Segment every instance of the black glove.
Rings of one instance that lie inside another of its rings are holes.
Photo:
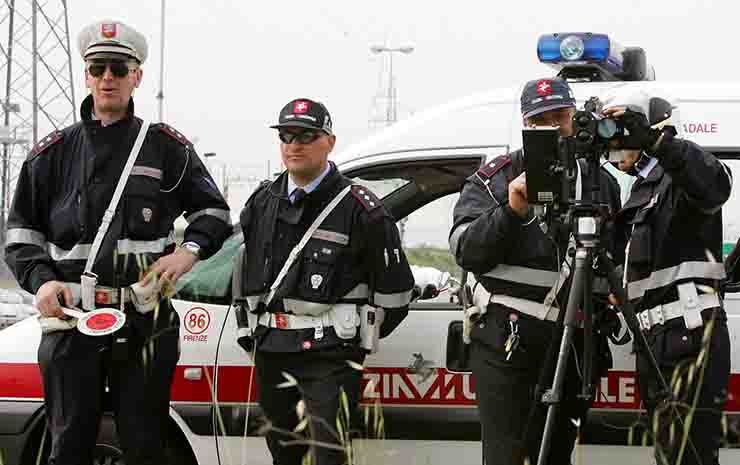
[[[625,114],[621,117],[627,134],[624,138],[624,149],[639,149],[651,152],[661,134],[660,130],[651,128],[646,116],[641,113],[626,109]]]

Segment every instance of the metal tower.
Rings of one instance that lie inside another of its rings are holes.
[[[67,0],[5,0],[0,6],[0,75],[4,80],[0,96],[3,120],[0,129],[1,156],[0,245],[5,243],[6,220],[18,170],[31,147],[49,132],[68,126],[76,121],[76,109],[72,73]]]

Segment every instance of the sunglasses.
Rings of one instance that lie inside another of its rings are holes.
[[[279,131],[279,137],[282,142],[286,144],[296,143],[301,144],[310,144],[317,140],[322,135],[320,131],[310,130],[298,132],[297,133],[286,131]]]
[[[122,78],[128,75],[130,71],[137,69],[135,67],[131,67],[128,62],[119,60],[112,60],[110,61],[98,61],[92,62],[87,65],[87,70],[90,75],[96,78],[102,77],[108,67],[115,78]]]

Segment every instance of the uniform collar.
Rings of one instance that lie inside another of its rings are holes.
[[[654,167],[658,164],[658,160],[643,153],[640,157],[636,163],[637,173],[639,177],[643,179],[647,179],[649,175],[652,171]]]
[[[339,173],[334,163],[330,161],[328,170],[319,177],[317,185],[312,189],[314,194],[310,197],[320,196],[332,185],[336,183],[339,177]],[[273,196],[288,200],[289,184],[291,181],[286,169],[270,186],[270,192]],[[308,194],[307,186],[305,186],[304,189]],[[293,193],[291,189],[291,194]]]
[[[302,187],[306,194],[313,192],[319,185],[324,178],[328,175],[331,170],[331,164],[327,163],[325,170],[317,177],[308,184]],[[291,199],[293,195],[295,190],[300,187],[295,184],[290,175],[288,175],[287,190],[287,194],[289,199]]]
[[[94,117],[93,108],[93,99],[91,94],[85,98],[81,104],[80,109],[80,114],[82,121],[88,124],[92,124],[99,125],[101,122]],[[130,97],[128,106],[127,115],[121,120],[110,126],[112,126],[121,121],[125,121],[129,120],[133,117],[134,113],[134,102],[132,97]]]
[[[637,182],[632,186],[629,198],[621,210],[626,211],[638,207],[642,208],[656,201],[652,199],[655,195],[656,187],[661,181],[665,172],[659,163],[655,163],[649,171],[645,178],[639,177]]]

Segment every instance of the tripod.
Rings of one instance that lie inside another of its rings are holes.
[[[546,465],[550,449],[553,430],[559,410],[568,363],[572,348],[573,338],[578,326],[578,314],[579,308],[583,315],[584,341],[581,398],[589,402],[593,397],[594,387],[592,382],[593,364],[593,286],[595,269],[605,272],[611,291],[620,303],[618,307],[624,317],[628,328],[647,357],[650,366],[656,375],[662,390],[661,397],[670,402],[673,396],[641,328],[633,307],[629,302],[619,274],[613,262],[601,247],[599,234],[605,217],[604,207],[594,203],[574,204],[570,212],[576,246],[575,250],[573,271],[566,309],[563,319],[563,331],[556,363],[552,387],[544,392],[541,399],[548,408],[537,464]],[[698,457],[698,452],[689,438],[688,445],[694,455]],[[683,427],[683,418],[678,414],[677,416]]]
[[[577,318],[579,307],[582,311],[584,327],[584,350],[583,385],[581,396],[590,399],[593,394],[593,386],[591,382],[593,366],[593,340],[588,336],[592,333],[593,297],[593,268],[595,255],[600,256],[600,231],[604,216],[603,208],[595,204],[576,204],[571,210],[571,218],[574,229],[573,234],[576,244],[571,282],[565,314],[563,320],[563,332],[560,342],[552,387],[542,394],[542,403],[549,405],[537,465],[545,465],[549,453],[553,429],[560,405],[568,360],[571,353],[573,338],[578,326]]]

